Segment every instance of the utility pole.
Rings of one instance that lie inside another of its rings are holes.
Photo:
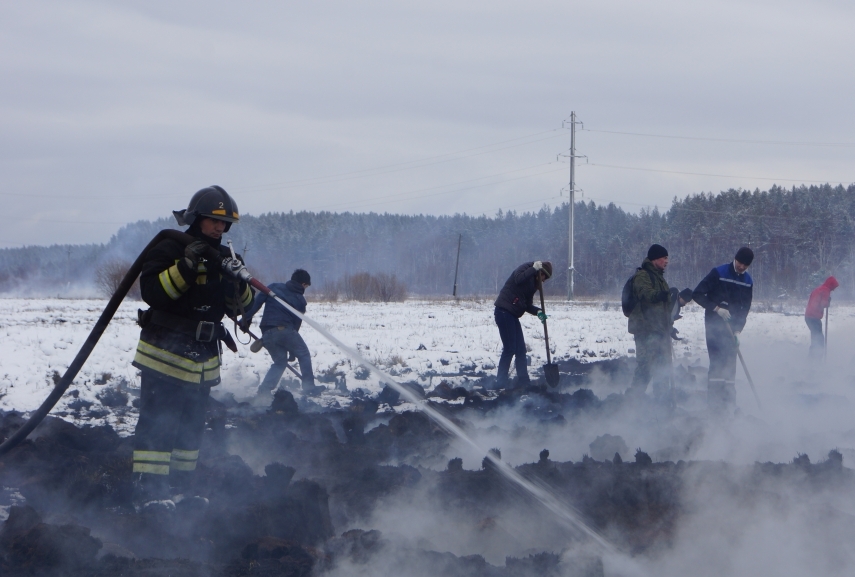
[[[461,249],[462,233],[459,234],[458,244],[456,264],[453,291],[453,296],[456,297],[457,289],[457,285],[459,265],[460,249]]]
[[[577,121],[575,111],[572,111],[569,123],[571,132],[570,165],[569,196],[569,239],[568,244],[569,248],[568,263],[568,285],[567,300],[570,301],[574,300],[574,280],[575,272],[574,249],[575,200],[575,158],[577,158],[575,146],[575,130],[576,124],[583,124]],[[569,122],[565,120],[562,126],[566,127]],[[585,157],[580,155],[579,158]]]

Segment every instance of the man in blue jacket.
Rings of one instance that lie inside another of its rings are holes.
[[[735,392],[736,359],[739,345],[738,337],[744,326],[750,309],[753,295],[753,280],[747,271],[754,258],[753,251],[747,247],[743,247],[738,250],[733,261],[715,268],[698,284],[693,293],[694,301],[705,309],[705,319],[706,339],[710,363],[708,375],[708,403],[711,410],[721,412],[735,408]]]
[[[497,370],[497,388],[507,388],[511,361],[515,356],[515,365],[518,377],[517,387],[524,387],[531,384],[527,369],[526,347],[519,318],[527,312],[538,317],[543,322],[547,318],[541,309],[533,305],[533,298],[539,284],[552,276],[552,264],[548,261],[535,261],[522,264],[508,278],[495,302],[494,318],[500,333],[503,348]]]
[[[325,389],[322,387],[316,387],[314,377],[310,351],[298,332],[302,323],[301,319],[273,300],[270,307],[265,307],[260,325],[263,344],[273,359],[273,363],[260,385],[259,390],[272,390],[276,388],[286,368],[290,353],[298,359],[302,379],[302,388],[304,393],[313,395]],[[304,292],[311,284],[310,274],[302,269],[296,269],[287,283],[273,283],[268,286],[276,295],[301,313],[305,313],[307,305]],[[243,317],[242,325],[248,328],[252,322],[252,318],[265,304],[268,296],[260,291]]]

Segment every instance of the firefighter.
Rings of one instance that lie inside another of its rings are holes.
[[[236,351],[235,344],[221,322],[225,314],[233,316],[252,302],[252,289],[244,282],[235,280],[221,271],[219,262],[207,260],[203,255],[212,247],[226,257],[230,255],[228,247],[221,246],[222,235],[239,219],[238,207],[230,195],[220,186],[210,186],[193,194],[187,209],[173,212],[179,225],[190,225],[185,232],[197,239],[185,247],[172,239],[163,240],[146,254],[140,277],[141,297],[151,307],[139,314],[141,333],[133,365],[141,371],[140,413],[135,433],[133,461],[134,489],[134,504],[139,511],[155,508],[173,510],[183,502],[206,506],[208,501],[200,497],[186,497],[196,466],[204,428],[207,403],[211,387],[220,383],[221,340]]]

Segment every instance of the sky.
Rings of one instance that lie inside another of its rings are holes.
[[[0,3],[0,190],[8,218],[0,231],[0,247],[105,242],[125,223],[169,216],[202,187],[218,183],[232,194],[244,215],[293,210],[495,215],[499,210],[531,211],[567,202],[571,111],[577,113],[577,199],[617,204],[632,212],[648,207],[667,208],[674,197],[729,189],[855,182],[855,106],[853,77],[855,5],[841,1],[597,2],[383,2],[203,2],[32,1]]]

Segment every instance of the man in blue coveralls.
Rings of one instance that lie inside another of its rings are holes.
[[[272,390],[276,388],[286,368],[290,356],[298,359],[302,382],[302,389],[305,394],[315,395],[325,389],[315,385],[310,351],[299,332],[302,320],[274,300],[271,305],[265,307],[260,325],[263,345],[272,357],[273,362],[258,390]],[[302,269],[296,269],[287,283],[274,283],[269,286],[273,293],[301,313],[305,313],[307,304],[304,293],[311,284],[310,274]],[[260,291],[255,297],[251,306],[246,311],[241,324],[247,329],[251,324],[253,315],[259,311],[269,297]]]
[[[747,271],[754,258],[754,252],[748,247],[741,247],[732,261],[712,269],[708,275],[698,284],[693,293],[693,300],[705,310],[706,339],[710,362],[708,376],[708,403],[711,410],[717,413],[731,412],[735,407],[736,392],[735,387],[736,365],[739,343],[738,337],[743,329],[752,303],[753,293],[753,279]]]

